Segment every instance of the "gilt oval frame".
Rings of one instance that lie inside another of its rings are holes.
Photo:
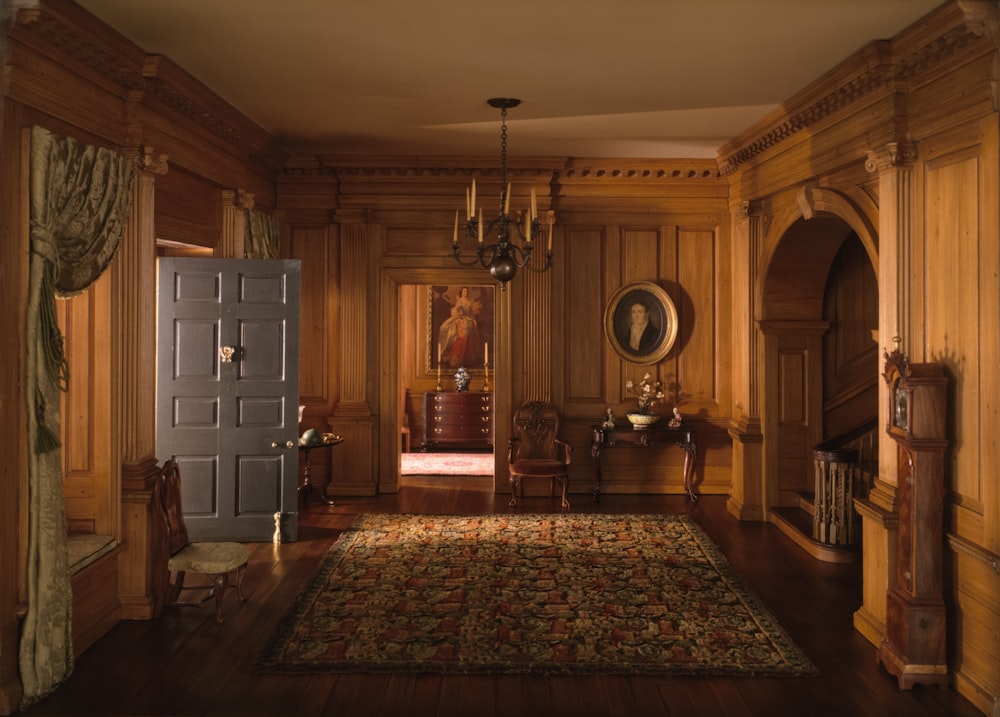
[[[665,290],[656,283],[648,281],[640,281],[627,284],[618,289],[609,300],[604,313],[604,332],[606,339],[618,356],[628,362],[643,365],[658,363],[667,355],[676,341],[678,334],[678,315],[675,305]],[[629,335],[631,324],[631,307],[637,303],[642,303],[649,309],[650,322],[656,329],[655,341],[647,346],[639,345],[639,350],[634,350],[629,344]]]

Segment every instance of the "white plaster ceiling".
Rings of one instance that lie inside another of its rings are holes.
[[[889,39],[942,3],[936,0],[370,0],[76,0],[84,7],[149,53],[162,54],[177,63],[292,150],[318,149],[344,155],[497,155],[501,113],[485,104],[490,96],[518,97],[523,103],[508,114],[509,156],[714,158],[719,147],[815,79],[873,40]]]

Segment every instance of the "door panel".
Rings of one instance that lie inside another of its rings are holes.
[[[297,539],[299,269],[299,261],[163,258],[159,260],[157,411],[157,453],[161,461],[173,457],[181,470],[183,509],[192,540],[270,541],[274,531],[274,513],[281,512],[283,540]],[[222,351],[227,346],[232,352],[227,358]]]

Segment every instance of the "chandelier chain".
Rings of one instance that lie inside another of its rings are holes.
[[[502,217],[507,200],[508,187],[507,180],[507,108],[503,107],[501,111],[502,122],[501,125],[501,182],[500,213]]]

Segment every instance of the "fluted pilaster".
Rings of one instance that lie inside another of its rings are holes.
[[[341,399],[335,410],[335,416],[347,416],[366,417],[372,415],[372,410],[367,400],[366,391],[370,358],[367,351],[371,312],[368,307],[368,273],[369,255],[367,240],[366,214],[362,211],[338,211],[334,218],[340,225],[340,243],[341,257],[340,294],[342,298],[340,346],[345,348],[340,353],[340,371]]]
[[[245,210],[253,208],[254,202],[254,195],[243,189],[222,190],[222,234],[220,242],[215,251],[215,256],[221,258],[242,258],[246,257],[245,236]]]
[[[524,333],[523,356],[524,400],[535,400],[552,401],[551,339],[552,335],[552,300],[551,275],[550,271],[540,273],[528,270],[521,270],[515,280],[522,282],[523,302],[523,316],[522,329]],[[546,216],[540,218],[550,224],[554,221],[553,212],[549,211]],[[538,250],[544,249],[539,241]]]
[[[156,154],[144,146],[132,152],[137,165],[132,212],[113,267],[112,352],[112,371],[117,380],[111,384],[120,392],[112,400],[116,429],[113,433],[121,460],[121,501],[115,503],[120,515],[119,599],[125,619],[148,619],[158,614],[165,584],[167,558],[164,532],[158,516],[155,495],[158,473],[155,433],[156,364],[156,245],[154,223],[155,175],[167,172],[166,156]]]
[[[879,345],[887,350],[891,347],[893,337],[900,336],[904,349],[916,339],[913,322],[912,292],[913,274],[914,217],[915,205],[913,174],[913,163],[916,158],[916,148],[908,143],[893,142],[868,152],[865,166],[868,172],[878,172],[879,216],[879,255],[878,270],[879,300]],[[896,485],[897,457],[894,445],[891,441],[881,441],[879,452],[880,479],[889,485]],[[888,401],[879,400],[879,426],[888,425]]]
[[[156,318],[156,250],[154,226],[154,195],[155,175],[166,173],[166,158],[145,147],[135,153],[136,169],[132,212],[114,264],[113,287],[113,334],[116,346],[112,354],[113,374],[120,379],[115,385],[120,386],[118,434],[121,441],[121,455],[126,474],[130,473],[129,467],[155,460]]]

